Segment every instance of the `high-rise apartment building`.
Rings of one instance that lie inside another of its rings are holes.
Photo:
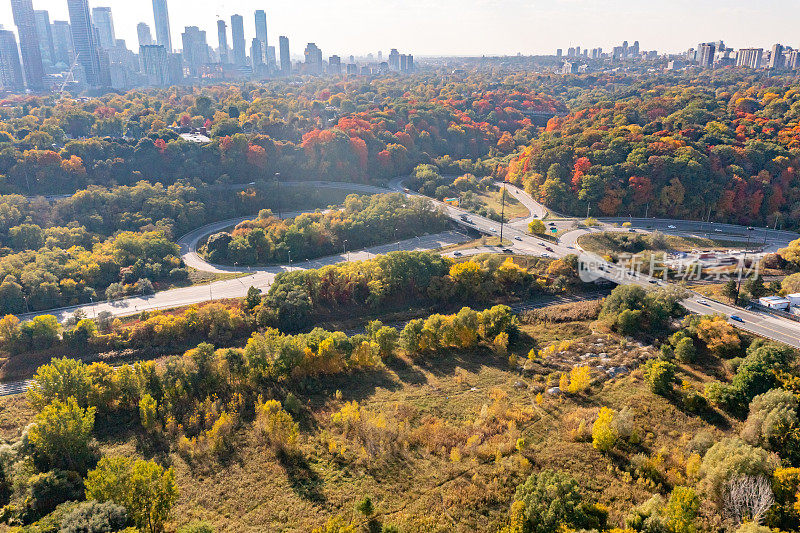
[[[698,45],[698,61],[699,65],[703,68],[712,68],[714,64],[714,61],[716,49],[716,43],[702,43]]]
[[[116,44],[116,39],[112,14],[110,7],[96,7],[92,9],[92,21],[98,33],[98,45],[105,50],[112,50]]]
[[[153,0],[153,8],[156,37],[156,43],[165,47],[167,53],[172,53],[172,47],[170,27],[167,0]]]
[[[16,37],[12,31],[8,30],[0,29],[0,85],[6,90],[18,92],[23,90],[24,86],[24,82],[22,69]]]
[[[253,38],[251,42],[250,54],[251,62],[252,67],[254,71],[259,67],[264,65],[263,57],[264,59],[264,53],[262,49],[262,42],[257,38]]]
[[[149,25],[141,21],[137,26],[137,31],[138,41],[140,46],[150,46],[154,44],[151,31]]]
[[[42,10],[35,10],[34,14],[41,57],[44,64],[51,66],[55,64],[55,55],[52,30],[50,23],[48,11]]]
[[[264,10],[257,10],[255,13],[255,27],[256,37],[261,43],[261,48],[264,53],[266,53],[268,45],[267,24],[266,18],[266,14]]]
[[[185,28],[183,35],[182,33],[183,56],[183,60],[190,77],[198,77],[201,71],[201,67],[209,62],[208,48],[205,31],[201,31],[197,26],[190,26]]]
[[[388,63],[390,70],[399,71],[400,67],[400,55],[398,51],[399,50],[392,48],[389,54]]]
[[[233,62],[239,66],[244,66],[246,63],[246,48],[243,24],[243,17],[237,14],[231,15],[231,30],[233,54]]]
[[[736,63],[736,67],[745,67],[755,69],[760,68],[763,54],[763,49],[759,48],[747,48],[745,49],[739,49],[737,54]]]
[[[74,50],[72,40],[72,34],[69,22],[56,20],[52,24],[52,29],[55,58],[55,64],[61,63],[65,65],[70,66],[74,60]]]
[[[271,70],[275,70],[277,67],[276,55],[276,51],[275,46],[267,46],[266,57],[266,61],[265,61],[267,65]]]
[[[280,67],[281,71],[284,75],[288,75],[291,73],[292,69],[290,57],[289,42],[288,38],[285,36],[279,36]]]
[[[168,84],[168,72],[167,53],[165,47],[161,45],[140,45],[140,52],[139,54],[141,66],[141,71],[150,86],[164,86]]]
[[[21,54],[25,77],[28,88],[35,91],[44,90],[44,73],[38,37],[34,12],[31,0],[11,0],[12,14],[19,38],[19,47]]]
[[[305,69],[307,73],[314,74],[322,74],[322,51],[317,47],[315,43],[308,43],[304,52],[305,60]]]
[[[92,24],[87,0],[68,0],[68,6],[74,51],[78,62],[83,68],[86,83],[90,86],[101,86],[101,70],[100,59],[94,30]]]
[[[784,67],[784,47],[780,44],[775,44],[772,48],[770,56],[769,64],[769,68],[775,70],[782,70]]]
[[[341,74],[341,59],[339,55],[330,56],[328,63],[328,73],[335,75]]]
[[[220,63],[225,64],[230,63],[229,52],[227,37],[227,26],[225,21],[220,19],[217,23],[219,50]]]

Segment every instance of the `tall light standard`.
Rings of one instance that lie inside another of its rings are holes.
[[[290,273],[292,270],[292,263],[291,252],[292,251],[288,250],[289,268]]]
[[[276,199],[276,205],[278,212],[279,218],[282,218],[281,206],[280,189],[280,181],[279,183],[280,173],[276,172],[274,176],[275,189]]]
[[[346,261],[349,261],[349,256],[347,252],[346,246],[348,242],[349,241],[345,239],[344,241],[343,239],[343,256],[345,256]]]
[[[503,241],[504,219],[504,209],[505,205],[506,187],[504,183],[501,196],[501,219],[500,224],[501,222],[500,233],[500,244],[502,247]]]
[[[746,264],[748,250],[751,236],[754,229],[753,227],[747,227],[747,243],[745,248],[744,253],[742,264],[742,268],[744,268]],[[738,305],[741,285],[742,279],[742,272],[740,268],[738,276],[738,280],[736,292],[735,305]]]

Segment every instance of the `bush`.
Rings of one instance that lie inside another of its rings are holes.
[[[761,448],[751,446],[739,438],[724,438],[713,445],[704,456],[700,469],[701,483],[705,493],[721,507],[726,486],[732,480],[740,476],[767,476],[771,477],[772,473],[779,464],[778,458],[773,454]]]
[[[83,481],[77,472],[69,472],[58,470],[48,472],[32,476],[28,481],[28,491],[29,497],[27,501],[28,511],[32,517],[39,517],[49,514],[60,504],[69,501],[81,499],[83,492]]]
[[[675,372],[676,368],[674,364],[668,361],[658,360],[651,360],[646,363],[644,371],[645,378],[652,391],[657,394],[666,396],[672,391],[672,387],[675,377]]]
[[[204,521],[199,522],[195,522],[191,524],[183,526],[178,529],[178,533],[214,533],[214,529],[212,525]]]
[[[62,519],[60,533],[107,533],[116,532],[124,529],[127,523],[127,512],[125,508],[112,502],[87,501],[80,504]]]
[[[675,347],[675,357],[680,361],[686,363],[690,363],[694,362],[696,355],[696,351],[693,339],[689,337],[685,337],[679,341]]]
[[[782,389],[773,389],[765,393],[757,396],[750,403],[749,414],[741,433],[744,440],[750,444],[774,451],[783,457],[794,459],[800,457],[800,438],[798,434],[798,398],[792,393]]]
[[[550,533],[557,531],[563,527],[570,528],[592,527],[591,520],[585,511],[585,507],[577,482],[572,478],[561,472],[550,470],[544,470],[538,473],[530,475],[524,483],[517,487],[515,498],[521,505],[515,504],[521,515],[522,529],[523,533]],[[511,512],[514,514],[514,505]]]
[[[284,410],[279,402],[275,400],[270,400],[260,404],[256,408],[256,427],[262,436],[274,448],[278,450],[283,450],[294,446],[297,439],[299,427],[294,421],[289,413]]]
[[[614,412],[610,409],[606,407],[602,407],[597,419],[592,428],[592,444],[595,449],[602,452],[609,452],[615,445],[619,436],[613,423],[614,419]]]

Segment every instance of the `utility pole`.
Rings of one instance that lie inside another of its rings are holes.
[[[506,192],[506,187],[504,184],[501,197],[501,213],[500,242],[501,247],[503,243],[504,217],[505,198]]]
[[[750,238],[754,227],[747,227],[747,242],[742,263],[742,268],[744,268],[746,264],[747,256],[747,252],[749,248]],[[736,297],[734,303],[737,306],[739,301],[739,296],[742,279],[742,269],[739,269],[737,286],[736,293]]]
[[[279,218],[282,218],[281,208],[280,187],[279,179],[281,174],[277,172],[275,174],[275,184],[276,204],[278,212]]]

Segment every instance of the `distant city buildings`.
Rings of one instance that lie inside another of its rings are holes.
[[[24,81],[21,63],[20,63],[18,46],[15,34],[9,30],[0,29],[0,85],[3,89],[8,91],[19,92],[24,89]]]
[[[143,22],[142,22],[137,25],[137,31],[138,41],[140,46],[149,46],[154,44],[150,28],[150,26]]]
[[[153,0],[153,10],[156,35],[156,44],[158,44],[165,47],[166,51],[170,53],[172,52],[172,43],[168,11],[167,0]]]
[[[11,0],[12,14],[19,38],[19,47],[21,54],[23,70],[27,87],[34,91],[40,91],[44,89],[44,71],[39,41],[36,28],[36,20],[31,0]]]

